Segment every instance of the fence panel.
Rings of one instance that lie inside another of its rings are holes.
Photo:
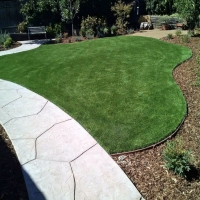
[[[19,3],[11,1],[0,1],[0,27],[1,29],[5,29],[5,28],[9,30],[9,32],[13,32],[16,28],[20,21],[22,21],[22,17],[19,12],[20,9],[19,4]]]

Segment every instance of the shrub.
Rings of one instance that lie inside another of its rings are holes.
[[[130,16],[130,14],[132,10],[134,3],[127,4],[126,5],[123,1],[119,0],[114,4],[115,5],[111,7],[111,11],[113,11],[115,16],[116,16],[116,24],[118,28],[117,33],[120,35],[126,34],[126,30],[128,22],[127,20]]]
[[[87,35],[94,35],[95,33],[95,32],[97,25],[97,18],[95,17],[89,16],[88,14],[87,18],[83,19],[85,18],[82,19],[81,24],[80,35],[84,36],[85,37]]]
[[[190,41],[190,37],[191,37],[188,33],[187,35],[183,35],[181,38],[182,42],[187,43],[191,42]]]
[[[1,30],[0,35],[0,43],[1,45],[4,44],[4,43],[7,39],[8,38],[10,37],[8,33],[4,32],[4,34]]]
[[[52,38],[56,37],[56,36],[61,34],[61,25],[59,24],[54,24],[52,27],[51,23],[49,26],[46,26],[46,32],[48,36],[48,37]]]
[[[63,35],[63,38],[67,39],[69,35],[66,31]]]
[[[51,26],[47,26],[46,29],[46,34],[47,32],[48,37],[53,38],[55,37],[55,34],[52,26],[50,25]]]
[[[179,137],[178,140],[170,141],[167,142],[167,146],[165,148],[163,152],[163,156],[165,163],[166,168],[169,170],[175,171],[173,172],[183,177],[185,177],[185,173],[189,171],[190,171],[190,167],[193,160],[191,153],[189,150],[185,150],[183,146],[183,143]]]
[[[167,37],[168,41],[170,39],[173,39],[173,35],[172,34],[168,34]]]
[[[129,34],[133,34],[134,33],[134,29],[128,29],[127,32]]]
[[[25,23],[24,21],[20,23],[19,23],[17,27],[18,32],[23,33],[23,32],[27,32],[28,25],[26,21]]]
[[[9,48],[13,43],[12,37],[11,39],[9,36],[9,39],[8,37],[4,43],[4,48]]]
[[[56,35],[55,40],[56,43],[61,43],[62,41],[62,36],[63,35],[60,34]]]
[[[180,36],[182,33],[183,32],[179,29],[177,29],[175,33],[177,35],[175,36]]]
[[[112,35],[116,35],[117,31],[117,26],[113,25],[112,25],[111,29],[111,33]]]

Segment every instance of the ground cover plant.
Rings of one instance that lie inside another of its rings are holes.
[[[40,94],[56,104],[72,116],[110,153],[128,151],[146,146],[161,140],[175,130],[184,117],[186,112],[186,103],[181,91],[174,81],[172,74],[173,68],[179,63],[185,60],[191,56],[191,51],[187,48],[167,43],[153,39],[140,37],[126,37],[107,38],[64,45],[65,44],[53,45],[44,45],[37,49],[31,51],[0,57],[0,78],[12,81],[22,85]]]

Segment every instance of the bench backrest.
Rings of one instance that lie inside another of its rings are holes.
[[[38,27],[28,27],[28,31],[30,34],[39,33],[46,33],[46,31],[45,26],[42,26]]]

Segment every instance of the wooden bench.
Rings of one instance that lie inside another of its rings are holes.
[[[45,38],[47,39],[46,35],[46,31],[45,26],[40,26],[36,27],[28,27],[28,37],[30,41],[30,35],[37,34],[45,34]]]

